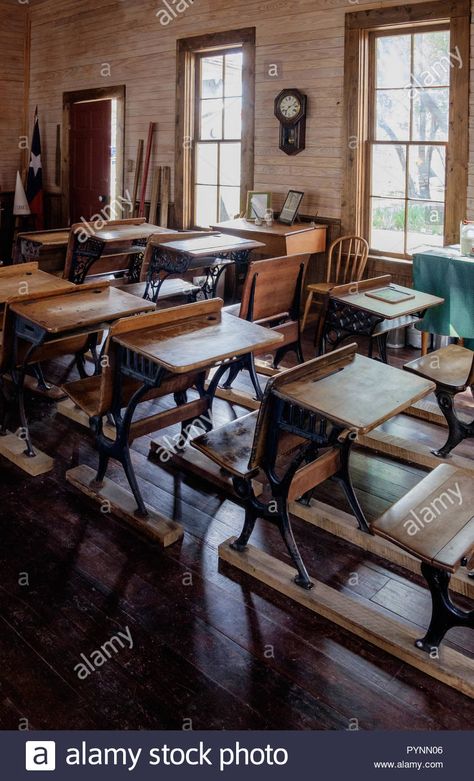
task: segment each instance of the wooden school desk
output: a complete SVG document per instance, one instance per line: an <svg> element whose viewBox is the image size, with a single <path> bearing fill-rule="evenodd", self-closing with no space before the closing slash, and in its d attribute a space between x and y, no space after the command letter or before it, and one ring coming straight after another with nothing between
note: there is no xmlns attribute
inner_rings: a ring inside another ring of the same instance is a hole
<svg viewBox="0 0 474 781"><path fill-rule="evenodd" d="M84 397L84 407L93 418L112 415L117 429L114 441L102 436L100 428L95 442L99 453L99 466L95 489L98 498L105 478L109 458L116 458L124 468L137 508L132 514L147 519L148 511L138 486L129 454L129 445L136 438L179 422L194 420L211 411L217 383L232 361L241 355L274 347L282 337L262 327L245 321L240 321L222 312L223 300L215 299L157 312L125 322L121 321L112 328L107 349L112 358L113 371L106 369L99 378L90 378L84 382L71 383L66 390L80 404ZM133 421L135 411L141 401L170 394L175 394L176 406ZM80 467L68 473L68 480L91 496L91 471ZM205 388L207 369L219 366L213 381ZM186 391L193 386L198 390L199 398L191 401L186 399ZM92 403L89 390L95 385L96 398ZM122 515L131 514L122 507ZM107 399L107 403L101 404L100 399ZM100 388L96 384L100 378Z"/></svg>
<svg viewBox="0 0 474 781"><path fill-rule="evenodd" d="M3 306L8 299L41 291L48 292L70 288L73 285L67 281L40 270L37 261L28 263L0 268L0 312L3 308Z"/></svg>
<svg viewBox="0 0 474 781"><path fill-rule="evenodd" d="M47 460L47 468L37 473L34 461L37 455L33 448L29 431L24 398L24 384L27 367L41 359L42 354L48 349L47 358L53 357L56 349L60 355L61 343L72 338L88 335L92 337L118 319L154 309L154 305L110 286L103 284L94 286L72 287L63 293L59 291L55 296L45 296L28 301L14 300L9 306L12 319L11 336L13 344L8 364L4 369L11 372L16 388L16 400L22 427L24 441L20 460L15 448L15 462L31 474L43 473L52 467L52 459ZM7 443L1 440L2 454L8 458Z"/></svg>
<svg viewBox="0 0 474 781"><path fill-rule="evenodd" d="M399 285L391 285L391 276L386 276L335 287L328 293L320 323L321 331L316 343L328 341L332 347L336 347L349 336L364 335L370 337L369 356L372 356L373 337L377 337L382 360L387 364L386 344L388 333L395 328L406 327L416 320L413 316L419 312L422 316L429 308L439 306L444 299ZM412 297L398 303L392 303L371 297L368 293L373 294L388 287Z"/></svg>
<svg viewBox="0 0 474 781"><path fill-rule="evenodd" d="M223 271L229 263L234 263L236 271L235 276L237 283L245 278L252 251L261 249L265 246L259 241L230 236L210 234L188 239L183 235L183 239L166 242L155 248L148 273L147 295L156 301L162 284L168 275L185 273L190 270L206 269L206 279L201 288L203 297L208 298L215 297L219 280ZM234 284L234 296L236 291L236 284ZM149 294L152 287L152 295Z"/></svg>
<svg viewBox="0 0 474 781"><path fill-rule="evenodd" d="M96 230L91 223L89 233L85 225L79 224L73 227L73 232L69 242L64 273L65 278L77 284L83 284L88 274L100 274L111 273L124 270L124 263L129 274L129 282L138 282L140 277L140 270L144 251L148 238L154 234L172 232L168 229L148 223L144 221L138 224L138 219L135 224L112 224Z"/></svg>
<svg viewBox="0 0 474 781"><path fill-rule="evenodd" d="M51 273L64 270L66 254L70 232L68 228L62 229L19 233L16 239L13 254L13 262L14 264L32 261L38 261L41 270Z"/></svg>

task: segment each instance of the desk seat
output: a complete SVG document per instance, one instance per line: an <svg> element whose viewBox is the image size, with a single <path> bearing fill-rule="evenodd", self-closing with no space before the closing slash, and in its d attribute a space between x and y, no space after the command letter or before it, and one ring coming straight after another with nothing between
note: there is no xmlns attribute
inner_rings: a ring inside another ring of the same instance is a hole
<svg viewBox="0 0 474 781"><path fill-rule="evenodd" d="M469 381L474 356L472 351L457 345L452 344L404 365L404 369L435 382L437 386L442 385L451 389L456 392L461 392L465 390Z"/></svg>
<svg viewBox="0 0 474 781"><path fill-rule="evenodd" d="M258 410L228 423L223 426L212 431L193 440L192 445L225 470L236 476L246 479L257 474L259 470L258 467L251 469L249 467L258 415Z"/></svg>
<svg viewBox="0 0 474 781"><path fill-rule="evenodd" d="M391 541L429 565L452 573L456 571L463 560L471 561L474 555L474 512L473 507L474 491L472 474L449 465L444 464L439 466L373 523L372 528L375 533ZM428 522L431 515L436 516Z"/></svg>
<svg viewBox="0 0 474 781"><path fill-rule="evenodd" d="M90 417L101 416L103 412L103 377L95 375L67 383L63 389L76 406L83 410ZM199 377L199 372L191 374L178 377L172 376L163 380L158 389L153 389L143 396L142 402L155 398L186 391ZM133 395L140 387L142 383L130 378L122 378L122 397L123 407L127 405Z"/></svg>

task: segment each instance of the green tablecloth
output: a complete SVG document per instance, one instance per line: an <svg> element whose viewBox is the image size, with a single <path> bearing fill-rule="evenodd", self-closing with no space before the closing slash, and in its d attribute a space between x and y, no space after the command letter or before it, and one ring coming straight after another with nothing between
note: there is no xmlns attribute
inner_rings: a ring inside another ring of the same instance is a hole
<svg viewBox="0 0 474 781"><path fill-rule="evenodd" d="M459 246L425 249L413 254L413 283L415 289L445 298L445 304L428 310L421 326L422 330L441 335L464 338L468 347L474 350L474 258L460 255Z"/></svg>

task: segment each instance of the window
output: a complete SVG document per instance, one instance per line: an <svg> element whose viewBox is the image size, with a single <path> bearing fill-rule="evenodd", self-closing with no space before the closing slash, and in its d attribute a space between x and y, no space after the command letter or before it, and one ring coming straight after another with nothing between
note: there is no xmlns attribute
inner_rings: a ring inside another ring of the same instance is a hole
<svg viewBox="0 0 474 781"><path fill-rule="evenodd" d="M345 86L346 128L348 142L342 220L345 233L359 233L368 238L372 254L409 260L416 248L422 245L441 246L459 241L459 224L466 214L468 142L469 0L439 0L432 2L346 14Z"/></svg>
<svg viewBox="0 0 474 781"><path fill-rule="evenodd" d="M197 66L196 107L194 149L194 183L193 223L198 226L207 227L218 222L231 219L240 212L242 107L242 71L243 57L241 48L198 55Z"/></svg>
<svg viewBox="0 0 474 781"><path fill-rule="evenodd" d="M255 47L255 27L178 40L176 107L177 105L175 187L175 223L181 228L203 227L232 218L245 208L247 191L253 190L254 164Z"/></svg>
<svg viewBox="0 0 474 781"><path fill-rule="evenodd" d="M408 256L418 246L426 244L443 246L444 241L446 164L449 135L449 91L451 67L455 65L450 56L450 38L449 29L396 34L377 34L372 37L371 51L374 74L370 111L370 168L367 209L369 228L369 243L372 249L390 255Z"/></svg>

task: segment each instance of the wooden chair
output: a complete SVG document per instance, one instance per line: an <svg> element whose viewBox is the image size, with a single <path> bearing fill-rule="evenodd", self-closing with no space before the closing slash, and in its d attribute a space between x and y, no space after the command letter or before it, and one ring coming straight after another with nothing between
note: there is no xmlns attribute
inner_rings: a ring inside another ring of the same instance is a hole
<svg viewBox="0 0 474 781"><path fill-rule="evenodd" d="M97 244L101 244L94 236L95 222L73 224L70 231L65 264L63 278L77 283L84 281L81 270L81 280L74 278L73 261L74 255L79 256L81 265L86 267L91 258L99 254L99 259L94 261L91 267L91 276L95 277L125 274L130 272L135 257L141 263L142 257L146 247L143 241L136 241L124 250L118 245L114 252L113 246L108 248L107 254L100 256L101 248ZM109 220L101 224L101 230L111 229L115 227L139 225L146 223L146 219L142 217L117 220ZM82 233L88 237L85 241L81 241Z"/></svg>
<svg viewBox="0 0 474 781"><path fill-rule="evenodd" d="M364 274L368 258L369 244L364 238L354 235L347 235L337 239L329 246L326 270L326 281L318 283L314 283L307 286L308 294L302 324L302 331L304 331L311 307L315 296L320 300L333 286L361 280Z"/></svg>
<svg viewBox="0 0 474 781"><path fill-rule="evenodd" d="M368 531L368 526L353 489L349 475L348 456L350 441L350 433L328 424L315 413L308 411L285 398L285 386L299 381L311 383L340 370L355 358L357 346L353 344L280 373L268 380L260 410L233 421L220 428L193 439L190 443L232 476L235 489L245 507L245 522L240 536L233 546L238 552L246 548L258 517L263 518L277 525L298 573L295 582L308 590L312 584L294 539L288 509L288 503L301 497L330 477L334 477L341 483L361 529ZM252 480L260 472L264 472L271 494L271 501L266 504L255 496Z"/></svg>
<svg viewBox="0 0 474 781"><path fill-rule="evenodd" d="M474 610L465 612L452 603L449 593L449 585L451 574L456 572L461 565L470 568L474 565L474 519L473 515L474 491L472 475L468 472L446 465L440 465L372 524L372 529L375 534L391 541L421 561L421 571L427 581L432 596L432 618L425 637L416 641L415 646L429 653L438 649L447 631L456 626L474 627ZM428 518L427 508L431 510L433 516L427 528L423 520Z"/></svg>
<svg viewBox="0 0 474 781"><path fill-rule="evenodd" d="M301 341L301 334L299 314L303 281L310 256L309 253L250 262L244 285L241 304L226 307L226 312L251 322L268 327L283 335L284 339L275 355L273 367L277 367L287 352L294 350L300 363L304 362ZM229 388L241 370L247 369L258 399L263 396L258 379L253 355L232 365L224 387Z"/></svg>
<svg viewBox="0 0 474 781"><path fill-rule="evenodd" d="M445 444L438 450L431 451L439 457L446 458L456 446L466 439L474 436L474 420L469 424L462 421L458 418L455 407L455 396L469 388L474 392L474 352L458 345L452 344L448 346L405 364L404 369L437 383L435 393L440 408L447 422L449 431L448 438Z"/></svg>
<svg viewBox="0 0 474 781"><path fill-rule="evenodd" d="M110 457L121 463L137 504L139 516L146 517L148 513L137 483L130 456L130 445L136 438L179 422L184 425L209 411L212 403L212 397L205 389L207 369L183 374L171 374L137 355L130 359L136 368L131 365L124 375L119 373L121 350L115 339L128 334L171 324L175 327L186 325L186 321L199 315L199 310L204 304L199 302L121 320L111 326L101 361L103 370L100 376L88 377L65 385L64 390L74 403L87 414L99 454L99 461L96 482L99 486L104 479ZM138 405L143 402L170 394L174 396L177 406L133 421L133 417ZM103 432L103 420L105 416L113 418L116 431L115 440L109 439ZM193 387L198 390L199 399L188 402L185 393ZM139 367L147 376L147 380L137 379Z"/></svg>
<svg viewBox="0 0 474 781"><path fill-rule="evenodd" d="M198 286L181 278L171 277L177 261L175 254L170 262L162 252L162 245L170 242L188 239L192 239L207 235L216 235L212 232L204 231L183 231L174 233L160 234L154 234L148 241L140 273L140 282L122 285L123 289L132 294L155 302L164 301L178 297L185 297L189 299L196 296L200 290ZM157 259L156 270L152 270L155 259ZM185 264L181 264L183 268Z"/></svg>

